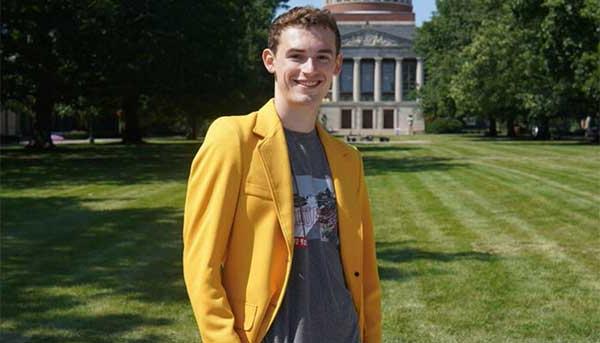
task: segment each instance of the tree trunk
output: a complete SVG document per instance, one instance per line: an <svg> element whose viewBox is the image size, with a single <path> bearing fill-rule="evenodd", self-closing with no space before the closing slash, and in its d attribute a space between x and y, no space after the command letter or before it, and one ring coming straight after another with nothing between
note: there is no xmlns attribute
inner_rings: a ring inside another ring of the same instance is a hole
<svg viewBox="0 0 600 343"><path fill-rule="evenodd" d="M43 90L45 88L41 87L42 91L37 95L35 104L33 108L35 114L33 122L33 127L32 138L26 147L36 149L49 149L56 148L51 139L52 119L52 114L54 106L54 100L49 93Z"/></svg>
<svg viewBox="0 0 600 343"><path fill-rule="evenodd" d="M497 126L495 117L491 116L489 116L489 125L488 136L493 137L497 137Z"/></svg>
<svg viewBox="0 0 600 343"><path fill-rule="evenodd" d="M142 143L142 135L139 123L138 111L139 103L138 105L139 95L137 94L126 95L123 101L123 113L125 126L122 133L122 137L123 143L130 144L135 144Z"/></svg>
<svg viewBox="0 0 600 343"><path fill-rule="evenodd" d="M594 115L592 115L590 119L586 128L585 134L585 138L590 142L592 143L599 144L600 142L600 112L598 112Z"/></svg>
<svg viewBox="0 0 600 343"><path fill-rule="evenodd" d="M550 137L549 119L548 117L544 117L540 120L539 125L539 129L538 133L536 137L538 139L549 139Z"/></svg>
<svg viewBox="0 0 600 343"><path fill-rule="evenodd" d="M193 140L197 139L197 116L192 114L188 116L188 122L189 124L191 129L188 136L188 139L193 139Z"/></svg>
<svg viewBox="0 0 600 343"><path fill-rule="evenodd" d="M510 137L516 137L516 135L514 123L514 119L512 118L508 118L506 122L507 136Z"/></svg>
<svg viewBox="0 0 600 343"><path fill-rule="evenodd" d="M90 144L94 144L95 143L94 128L94 119L93 115L89 114L89 122L88 127L89 135L88 139Z"/></svg>

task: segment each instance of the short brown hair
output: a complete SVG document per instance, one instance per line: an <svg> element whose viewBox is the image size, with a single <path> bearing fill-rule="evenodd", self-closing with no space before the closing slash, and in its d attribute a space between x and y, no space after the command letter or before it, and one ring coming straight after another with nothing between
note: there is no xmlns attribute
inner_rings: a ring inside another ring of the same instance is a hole
<svg viewBox="0 0 600 343"><path fill-rule="evenodd" d="M335 20L328 10L323 10L310 6L304 6L302 7L295 7L277 17L273 22L269 30L268 46L275 54L278 45L281 33L285 28L293 26L299 26L305 28L320 26L331 30L335 34L336 54L337 56L340 52L341 42L340 33Z"/></svg>

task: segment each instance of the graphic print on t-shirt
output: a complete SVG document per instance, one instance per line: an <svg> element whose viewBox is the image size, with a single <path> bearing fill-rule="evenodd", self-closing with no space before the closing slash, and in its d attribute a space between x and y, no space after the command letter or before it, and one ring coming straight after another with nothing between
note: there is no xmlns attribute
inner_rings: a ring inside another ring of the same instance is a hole
<svg viewBox="0 0 600 343"><path fill-rule="evenodd" d="M294 233L296 247L304 248L308 246L309 240L313 240L317 239L323 242L330 242L338 244L335 233L336 227L336 206L335 197L332 191L333 187L331 180L328 176L324 179L315 178L309 175L296 176L299 192L295 189L294 200L295 228Z"/></svg>
<svg viewBox="0 0 600 343"><path fill-rule="evenodd" d="M309 133L301 133L290 131L284 128L288 147L294 197L294 221L293 234L296 239L289 278L283 300L263 343L334 343L360 343L360 330L357 313L350 292L346 287L339 247L336 196L328 161L316 130Z"/></svg>

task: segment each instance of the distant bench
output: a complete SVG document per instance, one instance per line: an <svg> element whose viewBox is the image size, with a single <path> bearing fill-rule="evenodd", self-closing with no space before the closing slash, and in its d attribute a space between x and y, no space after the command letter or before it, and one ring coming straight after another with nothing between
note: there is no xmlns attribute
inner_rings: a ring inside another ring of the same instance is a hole
<svg viewBox="0 0 600 343"><path fill-rule="evenodd" d="M376 140L380 142L389 142L390 138L386 136L382 136L366 135L367 136L349 134L345 136L346 143L347 142L358 142L363 141L372 142Z"/></svg>

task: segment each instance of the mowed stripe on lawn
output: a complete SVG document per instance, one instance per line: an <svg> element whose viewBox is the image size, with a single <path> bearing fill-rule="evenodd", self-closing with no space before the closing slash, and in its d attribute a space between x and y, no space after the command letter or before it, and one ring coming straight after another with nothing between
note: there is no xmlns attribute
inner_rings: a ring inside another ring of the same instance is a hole
<svg viewBox="0 0 600 343"><path fill-rule="evenodd" d="M597 146L559 142L504 141L461 136L418 136L401 138L418 143L362 146L376 231L378 259L383 290L384 342L600 342L600 206L600 154ZM199 339L181 276L181 220L189 165L199 144L150 144L137 147L117 146L61 147L61 154L32 154L19 150L3 152L2 214L2 341L189 342Z"/></svg>
<svg viewBox="0 0 600 343"><path fill-rule="evenodd" d="M40 156L39 164L49 166L53 173L41 173L36 181L32 176L36 173L26 170L30 163L20 165L21 157L31 156L25 151L7 151L4 161L2 199L2 341L87 342L133 342L148 341L189 342L199 340L185 291L181 274L181 226L187 174L195 150L190 144L158 146L151 144L134 148L125 146L63 147L54 161L52 153ZM86 158L87 153L101 158L97 160Z"/></svg>
<svg viewBox="0 0 600 343"><path fill-rule="evenodd" d="M449 335L442 341L453 341L458 337L463 341L518 341L535 338L545 342L563 338L572 341L597 341L599 317L593 310L600 305L600 298L596 293L599 288L599 264L598 235L600 209L597 201L599 184L596 172L589 168L580 168L579 162L585 161L586 166L599 163L596 146L574 146L566 155L562 143L557 143L556 152L546 147L545 156L537 157L536 146L517 146L518 142L497 152L497 142L470 142L460 138L441 139L437 138L414 153L430 159L445 158L448 162L439 170L426 168L410 173L388 171L387 178L397 177L394 206L402 209L379 210L378 215L384 218L383 240L395 229L388 227L394 211L399 215L416 212L431 234L415 233L415 229L401 227L403 239L415 245L425 246L431 242L422 238L435 233L434 241L444 240L449 244L437 246L451 253L456 246L448 245L457 238L474 252L485 252L496 256L491 263L475 265L462 260L462 268L445 267L455 272L457 278L433 283L409 294L427 297L427 293L439 294L427 288L444 282L465 291L462 297L446 298L446 312L432 321L447 324L447 330L462 327L458 335ZM405 330L414 341L437 341L422 335L413 335L413 324L400 325L400 320L407 320L407 316L393 316L399 326ZM389 194L392 181L381 187L376 175L367 179L379 191ZM423 311L420 316L410 316L409 323L416 324L433 311ZM440 228L450 225L452 234L439 235ZM462 281L463 275L472 275L471 285ZM405 264L398 262L398 268L411 266L408 257ZM431 196L438 198L437 205L431 206ZM470 309L460 315L451 314L465 308ZM368 159L374 149L363 154ZM380 158L386 154L382 152L374 155ZM394 299L388 299L384 304L392 304ZM432 259L434 265L443 265ZM550 159L548 153L558 157ZM471 236L464 230L472 230ZM465 320L467 328L460 323ZM413 181L416 174L419 182Z"/></svg>

